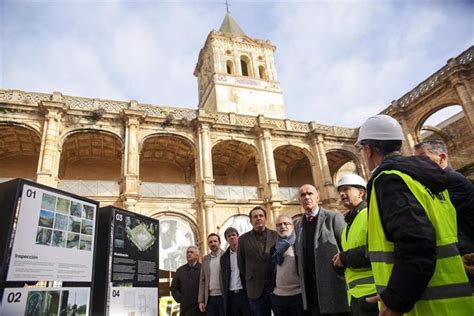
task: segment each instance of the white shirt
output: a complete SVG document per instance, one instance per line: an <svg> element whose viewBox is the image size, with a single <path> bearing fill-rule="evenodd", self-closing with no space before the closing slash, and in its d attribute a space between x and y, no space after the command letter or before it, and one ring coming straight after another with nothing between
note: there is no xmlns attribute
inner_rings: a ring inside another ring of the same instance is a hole
<svg viewBox="0 0 474 316"><path fill-rule="evenodd" d="M314 209L311 211L311 216L315 217L317 217L317 216L319 212L319 205L318 207ZM308 215L305 211L305 215L306 217L310 216L310 215Z"/></svg>
<svg viewBox="0 0 474 316"><path fill-rule="evenodd" d="M230 279L229 290L233 291L235 290L239 290L243 289L243 288L240 277L240 272L238 268L237 261L237 252L230 250L230 271L231 271L230 275Z"/></svg>

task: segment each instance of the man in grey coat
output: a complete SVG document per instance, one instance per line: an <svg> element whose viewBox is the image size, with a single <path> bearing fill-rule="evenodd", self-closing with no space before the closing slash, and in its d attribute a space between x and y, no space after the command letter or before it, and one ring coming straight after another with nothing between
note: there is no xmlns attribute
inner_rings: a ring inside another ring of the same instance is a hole
<svg viewBox="0 0 474 316"><path fill-rule="evenodd" d="M319 207L319 194L316 188L308 183L299 188L299 201L305 211L303 216L298 220L295 226L296 236L296 255L298 259L298 271L302 288L302 296L305 315L350 315L343 272L333 270L332 257L339 252L341 248L340 237L345 224L343 217L340 213Z"/></svg>

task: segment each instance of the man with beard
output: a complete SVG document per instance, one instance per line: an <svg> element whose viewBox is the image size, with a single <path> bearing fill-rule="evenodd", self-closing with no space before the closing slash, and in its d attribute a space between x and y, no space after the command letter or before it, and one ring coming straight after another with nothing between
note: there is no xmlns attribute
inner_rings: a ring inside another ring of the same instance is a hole
<svg viewBox="0 0 474 316"><path fill-rule="evenodd" d="M221 242L220 240L220 236L214 233L209 234L207 239L209 248L211 252L203 258L203 261L201 269L199 291L198 299L199 305L199 310L204 313L205 312L207 316L224 316L224 306L221 285L220 256L224 253L220 247Z"/></svg>
<svg viewBox="0 0 474 316"><path fill-rule="evenodd" d="M294 246L296 238L294 231L292 219L286 215L280 215L275 222L278 235L277 241L270 251L272 262L272 279L273 283L272 300L272 306L275 316L303 316L303 308L300 282L297 269L297 263L294 250Z"/></svg>

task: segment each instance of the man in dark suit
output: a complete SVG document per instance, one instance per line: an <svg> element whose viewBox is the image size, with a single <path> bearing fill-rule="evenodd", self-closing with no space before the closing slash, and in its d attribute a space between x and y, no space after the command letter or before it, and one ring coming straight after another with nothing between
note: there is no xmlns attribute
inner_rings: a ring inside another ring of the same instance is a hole
<svg viewBox="0 0 474 316"><path fill-rule="evenodd" d="M271 305L270 290L271 284L270 253L270 248L274 245L278 235L275 231L266 227L266 210L261 206L257 206L250 211L249 215L253 229L240 237L238 248L237 257L239 270L245 277L246 286L251 310L255 316L270 316L271 312Z"/></svg>
<svg viewBox="0 0 474 316"><path fill-rule="evenodd" d="M340 237L345 224L343 216L337 212L324 209L318 205L319 201L319 194L316 188L309 183L299 188L299 200L304 210L304 215L295 223L296 239L296 255L298 259L298 272L302 289L302 296L305 315L350 315L343 272L337 273L333 268L332 259L341 249Z"/></svg>
<svg viewBox="0 0 474 316"><path fill-rule="evenodd" d="M245 288L245 279L238 269L237 260L237 250L239 238L239 233L234 227L230 227L225 230L224 235L229 245L228 249L225 252L220 258L223 287L222 285L222 291L224 302L225 314L231 316L246 316L251 314L250 308Z"/></svg>
<svg viewBox="0 0 474 316"><path fill-rule="evenodd" d="M202 315L199 310L198 305L198 299L199 281L201 265L198 261L199 255L199 249L195 246L188 246L186 253L186 257L187 263L184 265L178 268L171 284L171 292L173 297L180 305L180 316L191 316Z"/></svg>

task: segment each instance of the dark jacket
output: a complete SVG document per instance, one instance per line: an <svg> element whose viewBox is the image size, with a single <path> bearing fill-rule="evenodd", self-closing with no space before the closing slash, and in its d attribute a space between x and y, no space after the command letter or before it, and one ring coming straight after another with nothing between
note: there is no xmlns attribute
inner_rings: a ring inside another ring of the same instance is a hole
<svg viewBox="0 0 474 316"><path fill-rule="evenodd" d="M227 310L229 306L229 291L231 274L230 257L230 247L228 247L224 254L220 258L221 269L222 277L222 291L224 303L225 314L229 316L229 311ZM244 293L247 298L246 287L245 276L240 272L240 278Z"/></svg>
<svg viewBox="0 0 474 316"><path fill-rule="evenodd" d="M344 267L355 268L353 269L364 268L370 268L371 266L370 260L368 257L367 244L362 246L344 251L341 250L340 255L341 262L343 263ZM363 201L358 205L350 212L346 214L344 218L347 224L346 235L346 239L351 226L357 215L361 210L367 207L367 202Z"/></svg>
<svg viewBox="0 0 474 316"><path fill-rule="evenodd" d="M448 188L447 186L451 201L455 208L457 213L458 235L458 248L461 254L474 252L474 187L469 180L462 175L451 168L449 167L443 169L446 171L448 178Z"/></svg>
<svg viewBox="0 0 474 316"><path fill-rule="evenodd" d="M434 272L436 261L436 242L435 231L423 208L401 178L396 175L389 175L383 174L375 182L375 188L383 229L388 240L394 243L394 253L395 261L390 279L386 289L380 293L381 298L388 307L398 312L407 312L412 309L415 303L419 300ZM397 170L411 176L435 194L447 189L447 176L445 171L426 157L404 157L395 152L386 157L371 177L368 184L368 202L370 199L373 182L379 173L385 170Z"/></svg>
<svg viewBox="0 0 474 316"><path fill-rule="evenodd" d="M268 273L271 270L267 267L270 265L270 248L274 245L278 235L277 235L276 231L266 228L265 230L266 242L264 253L261 253L255 236L256 232L252 230L243 234L239 239L238 250L237 256L240 273L244 275L246 284L247 294L249 298L254 299L259 298L262 294L265 288L265 284L269 284L271 277Z"/></svg>
<svg viewBox="0 0 474 316"><path fill-rule="evenodd" d="M198 308L198 296L201 265L198 261L195 266L191 267L190 265L186 264L178 268L170 286L172 295L176 302L180 303L180 315L185 316L189 315L190 316L201 315Z"/></svg>
<svg viewBox="0 0 474 316"><path fill-rule="evenodd" d="M334 313L349 312L349 308L347 300L346 285L343 274L333 270L332 257L339 252L341 248L341 242L340 238L344 227L346 226L342 214L336 211L331 211L320 207L317 217L316 228L314 232L314 249L310 249L314 255L314 269L319 307L321 313ZM307 291L306 284L314 277L308 274L311 268L307 267L309 261L304 257L306 245L305 230L306 220L304 215L295 222L296 243L295 244L295 254L298 258L298 271L302 292L303 307L307 311L310 302L316 299L316 297L307 297Z"/></svg>

